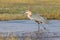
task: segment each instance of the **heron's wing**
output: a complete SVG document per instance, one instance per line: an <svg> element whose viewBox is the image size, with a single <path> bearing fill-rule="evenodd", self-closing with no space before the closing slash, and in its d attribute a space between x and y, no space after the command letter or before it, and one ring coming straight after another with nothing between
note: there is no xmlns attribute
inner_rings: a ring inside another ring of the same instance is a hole
<svg viewBox="0 0 60 40"><path fill-rule="evenodd" d="M41 20L39 16L40 15L35 14L33 15L32 16L33 20L37 20L37 21Z"/></svg>
<svg viewBox="0 0 60 40"><path fill-rule="evenodd" d="M40 17L43 22L47 24L49 24L49 20L48 22L47 18L43 17Z"/></svg>
<svg viewBox="0 0 60 40"><path fill-rule="evenodd" d="M47 19L38 14L34 14L33 16L32 14L32 17L34 20L41 21L44 23L48 23L47 24L49 23Z"/></svg>

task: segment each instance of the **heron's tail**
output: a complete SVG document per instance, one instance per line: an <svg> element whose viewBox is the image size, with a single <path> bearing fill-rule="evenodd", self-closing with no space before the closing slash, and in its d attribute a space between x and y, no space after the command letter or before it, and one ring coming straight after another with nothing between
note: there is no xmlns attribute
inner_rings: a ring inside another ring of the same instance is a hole
<svg viewBox="0 0 60 40"><path fill-rule="evenodd" d="M47 24L52 24L48 19L46 23Z"/></svg>

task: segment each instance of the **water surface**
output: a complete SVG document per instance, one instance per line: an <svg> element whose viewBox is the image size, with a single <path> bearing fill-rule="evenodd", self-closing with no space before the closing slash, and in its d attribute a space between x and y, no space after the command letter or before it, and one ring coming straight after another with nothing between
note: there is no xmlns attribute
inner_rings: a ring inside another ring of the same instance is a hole
<svg viewBox="0 0 60 40"><path fill-rule="evenodd" d="M31 32L39 30L38 29L38 24L35 22L31 20L13 20L9 21L0 21L0 32L12 32L10 31L14 32L18 31L25 32ZM40 28L44 29L42 28L45 27L51 31L52 32L59 32L60 30L60 20L49 20L50 24L40 24Z"/></svg>
<svg viewBox="0 0 60 40"><path fill-rule="evenodd" d="M31 32L38 31L38 24L35 22L31 20L12 20L10 21L0 21L0 32L6 33L7 32L18 32L15 34L26 33ZM43 32L40 36L41 36L40 40L60 40L60 20L49 20L50 24L43 24L45 23L41 24L40 23L40 28L41 30L42 28ZM44 30L44 28L45 27L47 30ZM3 35L8 35L6 34L5 34Z"/></svg>

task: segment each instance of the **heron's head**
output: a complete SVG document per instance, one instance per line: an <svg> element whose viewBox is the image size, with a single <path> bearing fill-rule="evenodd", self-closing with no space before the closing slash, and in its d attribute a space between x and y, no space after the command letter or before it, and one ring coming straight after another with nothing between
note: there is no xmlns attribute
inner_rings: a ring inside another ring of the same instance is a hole
<svg viewBox="0 0 60 40"><path fill-rule="evenodd" d="M29 10L25 10L27 11L23 14L32 15L32 12Z"/></svg>

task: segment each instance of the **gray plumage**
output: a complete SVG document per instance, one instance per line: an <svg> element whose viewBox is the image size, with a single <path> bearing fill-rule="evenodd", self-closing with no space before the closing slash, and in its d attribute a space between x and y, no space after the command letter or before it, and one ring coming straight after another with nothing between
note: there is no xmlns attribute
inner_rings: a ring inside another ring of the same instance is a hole
<svg viewBox="0 0 60 40"><path fill-rule="evenodd" d="M40 31L40 25L39 24L46 23L44 24L49 24L48 20L40 15L41 14L35 14L33 15L31 11L27 10L29 11L27 11L24 13L28 15L27 16L29 19L34 21L38 23L38 32ZM45 26L44 29L46 30Z"/></svg>
<svg viewBox="0 0 60 40"><path fill-rule="evenodd" d="M48 24L49 23L47 19L38 14L35 14L31 16L32 19L30 20L34 20L39 22L40 24L40 22Z"/></svg>

